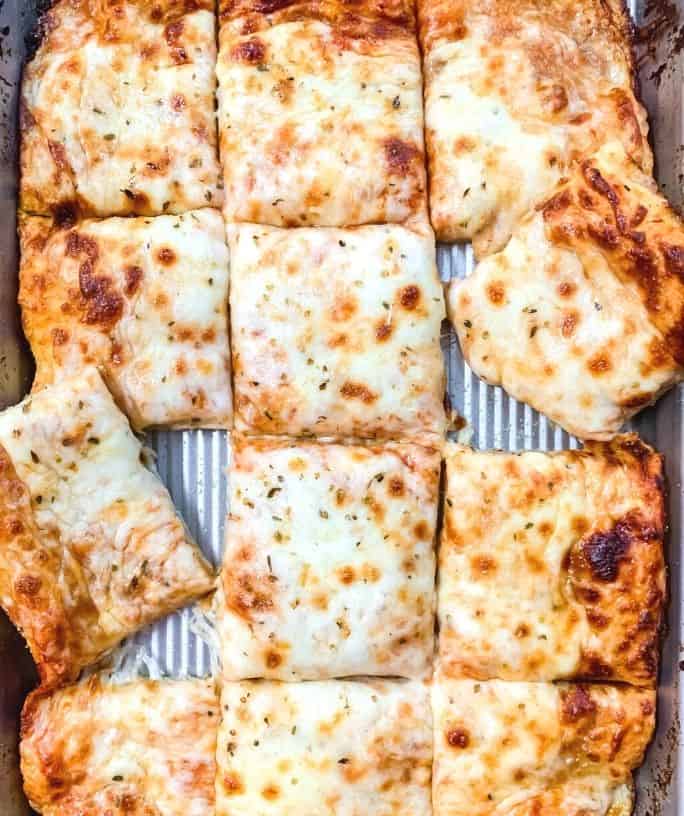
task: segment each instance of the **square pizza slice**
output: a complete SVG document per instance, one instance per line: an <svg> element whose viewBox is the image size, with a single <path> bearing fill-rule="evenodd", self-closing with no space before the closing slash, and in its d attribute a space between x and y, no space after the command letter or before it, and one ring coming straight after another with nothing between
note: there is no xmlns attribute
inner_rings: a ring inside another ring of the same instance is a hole
<svg viewBox="0 0 684 816"><path fill-rule="evenodd" d="M424 160L421 69L413 5L409 0L392 0L386 3L350 0L260 2L256 0L222 0L218 67L219 133L225 188L225 219L279 226L344 226L402 221L426 213L426 181Z"/></svg>
<svg viewBox="0 0 684 816"><path fill-rule="evenodd" d="M42 689L29 695L22 714L21 763L25 792L33 808L45 816L205 816L214 813L215 793L215 756L219 717L219 701L214 681L199 679L167 681L135 680L118 684L96 674L78 684L56 690Z"/></svg>
<svg viewBox="0 0 684 816"><path fill-rule="evenodd" d="M289 680L365 675L420 677L430 670L433 650L435 557L433 549L440 470L439 452L416 445L389 443L381 448L267 440L236 440L230 476L231 498L223 569L215 602L224 678L231 680L260 677Z"/></svg>
<svg viewBox="0 0 684 816"><path fill-rule="evenodd" d="M157 0L153 3L128 0L56 0L42 20L42 42L26 69L22 87L20 119L21 137L20 207L27 212L54 215L61 224L71 225L78 216L177 213L222 203L214 105L216 52L214 6L212 0Z"/></svg>
<svg viewBox="0 0 684 816"><path fill-rule="evenodd" d="M379 816L431 816L431 793L432 735L429 696L423 683L379 680L366 682L332 681L296 683L260 682L225 683L221 697L222 721L218 739L216 816Z"/></svg>
<svg viewBox="0 0 684 816"><path fill-rule="evenodd" d="M625 421L684 378L684 226L650 179L629 159L619 143L614 142L575 165L568 180L559 185L553 196L520 223L505 250L482 261L469 278L451 283L447 301L448 313L458 334L464 356L475 373L489 383L503 386L514 398L526 402L580 438L609 439Z"/></svg>
<svg viewBox="0 0 684 816"><path fill-rule="evenodd" d="M438 616L440 625L439 654L445 675L478 679L551 680L566 678L610 679L640 685L655 685L666 586L663 544L665 516L663 459L635 436L625 436L608 443L591 443L585 450L554 453L485 453L450 444L447 451L447 487L439 560Z"/></svg>
<svg viewBox="0 0 684 816"><path fill-rule="evenodd" d="M435 816L614 816L631 816L634 801L632 771L640 765L653 732L655 721L655 691L624 686L535 683L446 679L438 675L432 693L434 736L433 807Z"/></svg>
<svg viewBox="0 0 684 816"><path fill-rule="evenodd" d="M231 322L237 429L253 433L350 437L414 437L425 434L444 435L444 366L439 341L444 310L443 295L436 268L434 238L428 226L416 231L398 225L370 226L348 229L322 228L284 229L245 224L228 226L231 261Z"/></svg>
<svg viewBox="0 0 684 816"><path fill-rule="evenodd" d="M97 365L118 402L136 429L150 426L185 427L230 427L232 414L228 328L228 253L221 214L216 210L202 209L185 215L87 220L68 230L57 229L51 219L33 216L20 216L21 259L19 300L22 308L23 325L38 366L33 390L80 372L86 365Z"/></svg>
<svg viewBox="0 0 684 816"><path fill-rule="evenodd" d="M476 256L481 257L505 246L518 220L549 193L577 158L596 151L603 143L617 138L646 173L652 170L646 113L635 96L634 68L630 44L630 23L623 0L485 0L475 3L464 0L419 0L420 31L425 60L425 117L430 176L430 206L433 225L440 241L472 239Z"/></svg>
<svg viewBox="0 0 684 816"><path fill-rule="evenodd" d="M26 639L43 681L72 677L135 630L213 589L213 573L190 538L161 481L145 464L144 451L95 370L90 370L81 376L41 390L0 415L0 603Z"/></svg>

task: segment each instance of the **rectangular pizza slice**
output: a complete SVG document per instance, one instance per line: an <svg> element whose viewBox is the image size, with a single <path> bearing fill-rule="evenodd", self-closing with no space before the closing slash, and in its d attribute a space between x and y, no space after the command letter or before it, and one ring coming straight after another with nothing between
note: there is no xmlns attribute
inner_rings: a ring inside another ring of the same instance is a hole
<svg viewBox="0 0 684 816"><path fill-rule="evenodd" d="M235 441L230 479L231 496L224 562L216 603L224 678L231 680L260 677L290 680L365 675L420 677L430 670L433 649L435 560L433 551L440 469L439 452L416 445L389 443L381 448L267 440Z"/></svg>
<svg viewBox="0 0 684 816"><path fill-rule="evenodd" d="M482 261L468 279L451 282L446 305L467 362L477 374L491 384L501 385L516 399L526 402L580 438L609 439L632 416L684 378L684 225L653 185L615 142L575 165L569 177L542 206L522 220L505 250Z"/></svg>
<svg viewBox="0 0 684 816"><path fill-rule="evenodd" d="M634 802L632 772L640 764L655 727L655 691L624 686L535 683L446 679L438 675L432 691L434 734L433 805L435 816L592 816L630 816Z"/></svg>
<svg viewBox="0 0 684 816"><path fill-rule="evenodd" d="M42 20L42 43L27 67L23 79L20 114L21 144L20 207L27 212L54 215L61 224L71 225L79 215L105 216L134 213L142 214L177 213L205 206L221 206L221 198L214 103L216 53L214 5L210 0L156 0L152 3L129 0L56 0Z"/></svg>
<svg viewBox="0 0 684 816"><path fill-rule="evenodd" d="M440 626L439 652L444 673L457 678L540 680L571 678L611 679L641 685L655 685L665 591L664 538L664 475L662 458L635 436L622 436L610 443L591 443L585 450L554 453L483 453L452 444L448 445L446 499L439 557L438 613Z"/></svg>
<svg viewBox="0 0 684 816"><path fill-rule="evenodd" d="M224 684L221 699L222 722L218 737L216 804L216 816L431 816L431 790L432 738L430 704L427 689L421 682L379 681L362 682L344 681L285 683L262 681Z"/></svg>
<svg viewBox="0 0 684 816"><path fill-rule="evenodd" d="M414 231L398 225L368 226L350 229L320 228L284 229L245 224L228 226L231 261L231 324L237 429L253 433L350 437L414 437L425 434L444 435L444 367L439 341L444 310L443 295L436 268L434 238L429 227Z"/></svg>
<svg viewBox="0 0 684 816"><path fill-rule="evenodd" d="M23 327L38 365L34 390L79 372L87 365L96 365L135 428L153 426L188 427L229 427L232 420L228 326L228 253L221 214L217 210L203 209L182 215L82 221L73 229L59 230L51 219L20 215L21 259L19 300L22 308Z"/></svg>
<svg viewBox="0 0 684 816"><path fill-rule="evenodd" d="M42 689L29 695L22 714L21 765L26 795L33 807L44 816L213 816L215 799L215 756L219 717L219 701L214 681L199 679L166 681L136 680L116 685L95 674L78 684L56 690Z"/></svg>
<svg viewBox="0 0 684 816"><path fill-rule="evenodd" d="M222 0L218 67L219 135L225 187L225 212L227 220L283 226L341 226L404 221L417 215L426 216L426 182L424 160L421 67L411 0L392 0L382 3L348 0L262 2L258 0Z"/></svg>
<svg viewBox="0 0 684 816"><path fill-rule="evenodd" d="M89 370L79 377L41 390L0 415L0 602L27 642L44 682L75 677L81 668L92 662L138 628L212 590L214 574L192 542L161 481L145 464L145 453L95 370Z"/></svg>
<svg viewBox="0 0 684 816"><path fill-rule="evenodd" d="M419 0L420 33L424 53L426 138L430 173L430 205L433 225L440 241L471 239L478 258L505 246L518 220L548 193L578 157L591 153L607 140L620 139L625 149L647 173L652 169L646 114L635 95L629 21L623 0L483 0L475 3L464 0Z"/></svg>

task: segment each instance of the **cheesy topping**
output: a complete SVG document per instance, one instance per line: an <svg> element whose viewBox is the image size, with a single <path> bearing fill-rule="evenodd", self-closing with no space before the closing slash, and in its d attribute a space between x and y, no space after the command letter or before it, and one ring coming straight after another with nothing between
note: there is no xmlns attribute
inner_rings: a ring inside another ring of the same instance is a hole
<svg viewBox="0 0 684 816"><path fill-rule="evenodd" d="M607 444L594 443L585 450L549 454L528 452L522 454L484 453L449 444L447 454L447 486L439 561L439 651L444 673L456 677L540 680L580 677L654 685L657 673L659 639L665 593L663 459L632 435Z"/></svg>
<svg viewBox="0 0 684 816"><path fill-rule="evenodd" d="M426 184L424 162L421 71L413 8L409 2L379 3L338 0L267 3L249 1L223 3L218 64L219 133L226 195L225 219L281 226L342 226L401 221L426 212Z"/></svg>
<svg viewBox="0 0 684 816"><path fill-rule="evenodd" d="M130 633L212 589L212 572L190 539L158 477L143 465L143 450L97 374L91 370L78 377L40 391L0 415L0 602L27 640L43 681L72 677Z"/></svg>
<svg viewBox="0 0 684 816"><path fill-rule="evenodd" d="M22 254L19 299L22 309L23 325L38 365L34 390L70 374L78 374L86 364L98 366L119 403L136 429L149 426L194 427L227 427L231 421L231 403L228 340L228 254L220 212L204 208L184 215L86 221L69 230L55 230L50 219L26 216L19 218Z"/></svg>
<svg viewBox="0 0 684 816"><path fill-rule="evenodd" d="M444 367L439 341L444 310L442 289L437 276L433 235L428 227L415 232L400 226L370 226L353 229L307 228L288 230L250 225L228 226L231 257L231 319L237 429L250 432L370 437L404 437L432 433L441 437L444 432Z"/></svg>
<svg viewBox="0 0 684 816"><path fill-rule="evenodd" d="M80 684L55 691L41 690L29 696L22 715L21 763L26 793L33 807L45 816L206 816L214 813L215 757L219 709L217 692L212 680L159 681L139 680L121 685L109 685L96 675Z"/></svg>
<svg viewBox="0 0 684 816"><path fill-rule="evenodd" d="M24 73L21 103L21 208L32 213L53 214L62 223L71 225L78 215L96 215L177 213L204 206L221 206L214 101L216 55L214 5L210 0L196 0L185 4L172 0L143 3L136 0L57 0L46 14L43 23L44 40Z"/></svg>
<svg viewBox="0 0 684 816"><path fill-rule="evenodd" d="M251 442L238 440L234 449L230 481L231 497L224 563L216 604L224 677L231 680L255 677L286 679L318 679L351 675L421 676L430 669L433 647L434 584L435 565L433 547L440 466L439 453L415 445L390 443L380 448L264 440Z"/></svg>
<svg viewBox="0 0 684 816"><path fill-rule="evenodd" d="M426 687L419 683L395 681L352 682L334 681L298 683L254 682L224 684L221 701L223 719L218 738L216 816L405 816L431 816L430 781L432 746L430 707Z"/></svg>
<svg viewBox="0 0 684 816"><path fill-rule="evenodd" d="M430 169L430 203L432 222L440 241L472 239L477 257L499 250L506 244L519 219L550 192L578 157L586 156L611 139L621 139L625 149L647 173L652 169L646 114L634 95L628 19L621 0L517 0L485 0L475 3L464 0L420 0L419 7L421 37L424 53L426 138Z"/></svg>
<svg viewBox="0 0 684 816"><path fill-rule="evenodd" d="M492 681L450 680L438 675L432 693L434 732L433 809L435 816L596 816L631 816L633 801L631 771L639 765L654 729L655 692L626 686L553 684Z"/></svg>
<svg viewBox="0 0 684 816"><path fill-rule="evenodd" d="M502 385L514 398L528 403L580 438L609 439L625 421L684 378L684 227L652 182L629 160L619 144L613 143L576 166L568 179L540 209L523 219L505 250L481 262L471 277L451 284L446 306L471 369L489 383Z"/></svg>

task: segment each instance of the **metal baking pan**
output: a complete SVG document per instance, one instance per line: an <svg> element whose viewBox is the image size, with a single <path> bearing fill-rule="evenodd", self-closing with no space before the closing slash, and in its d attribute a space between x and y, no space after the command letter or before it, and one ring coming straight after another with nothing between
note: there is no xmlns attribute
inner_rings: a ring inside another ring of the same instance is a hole
<svg viewBox="0 0 684 816"><path fill-rule="evenodd" d="M684 782L679 721L681 707L680 666L684 669L682 649L682 499L684 390L681 386L639 417L631 427L666 455L669 484L670 529L667 546L670 571L670 600L659 690L657 734L638 777L638 816L674 816L684 812ZM33 367L21 333L16 301L17 251L15 214L17 195L17 104L22 63L34 45L38 0L0 0L0 408L18 401L29 389ZM630 4L639 30L636 39L642 97L649 110L659 182L675 207L684 206L684 53L684 0L633 0ZM218 565L222 547L226 498L227 434L211 431L149 433L147 442L158 454L157 466L178 507L206 555ZM462 360L454 334L445 328L443 340L451 405L467 420L475 447L554 450L578 446L577 442L537 413L509 398L501 389L485 385L472 374ZM26 692L35 681L31 662L20 638L0 612L0 816L22 816L31 812L22 795L17 756L18 714ZM210 669L209 649L190 630L190 612L185 610L138 634L135 639L169 675L207 673ZM442 279L466 274L473 265L470 248L441 246L437 251Z"/></svg>

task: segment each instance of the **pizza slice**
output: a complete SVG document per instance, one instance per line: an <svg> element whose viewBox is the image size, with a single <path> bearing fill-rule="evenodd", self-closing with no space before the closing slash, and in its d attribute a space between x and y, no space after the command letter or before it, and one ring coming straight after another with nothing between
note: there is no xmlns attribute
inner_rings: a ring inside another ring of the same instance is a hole
<svg viewBox="0 0 684 816"><path fill-rule="evenodd" d="M205 816L215 813L215 753L220 710L217 692L213 680L194 679L169 681L136 680L116 685L95 674L79 684L57 690L41 689L29 695L22 714L21 763L25 792L33 808L45 816Z"/></svg>
<svg viewBox="0 0 684 816"><path fill-rule="evenodd" d="M355 675L421 677L430 670L433 652L435 559L433 551L440 469L439 452L416 445L390 443L380 448L267 440L235 441L230 479L231 498L223 569L215 602L224 678L231 680L260 677L288 680L317 679Z"/></svg>
<svg viewBox="0 0 684 816"><path fill-rule="evenodd" d="M210 0L139 2L135 0L86 1L57 0L42 18L42 42L24 73L20 113L21 147L20 207L25 211L54 216L63 225L71 226L78 216L178 213L201 207L221 205L214 106L216 52L214 6Z"/></svg>
<svg viewBox="0 0 684 816"><path fill-rule="evenodd" d="M360 437L414 437L425 434L444 435L444 366L439 340L444 310L442 288L436 271L434 238L429 227L414 231L398 225L369 226L352 229L315 228L285 229L244 224L228 227L231 261L231 324L237 429L251 433Z"/></svg>
<svg viewBox="0 0 684 816"><path fill-rule="evenodd" d="M433 813L437 816L601 816L630 816L634 802L632 771L640 765L655 725L655 691L623 686L534 683L494 681L454 680L438 676L432 691L434 730Z"/></svg>
<svg viewBox="0 0 684 816"><path fill-rule="evenodd" d="M632 435L608 443L593 443L584 450L555 453L484 453L449 443L446 456L447 484L439 559L438 613L440 626L439 653L445 675L480 679L539 680L546 681L564 678L608 679L644 685L655 685L666 586L663 547L665 517L662 458Z"/></svg>
<svg viewBox="0 0 684 816"><path fill-rule="evenodd" d="M194 545L159 478L144 465L145 453L96 372L91 370L81 376L41 390L0 415L0 602L26 639L43 682L71 678L135 630L213 589L213 572Z"/></svg>
<svg viewBox="0 0 684 816"><path fill-rule="evenodd" d="M630 23L623 0L486 0L474 4L461 0L419 0L420 33L424 55L426 136L430 175L430 206L433 225L440 241L472 240L476 256L481 257L504 247L521 217L547 195L577 159L597 150L604 142L619 139L627 153L648 173L652 168L646 113L635 96L634 67L630 44Z"/></svg>
<svg viewBox="0 0 684 816"><path fill-rule="evenodd" d="M116 399L136 429L151 426L182 427L228 427L232 422L228 326L228 254L221 215L217 210L203 209L182 215L81 221L75 228L58 230L51 219L20 215L21 259L19 298L24 328L38 365L34 390L79 372L87 365L97 365Z"/></svg>
<svg viewBox="0 0 684 816"><path fill-rule="evenodd" d="M430 782L432 758L432 736L429 697L425 686L419 682L379 681L362 682L342 681L296 683L259 682L225 683L221 696L222 722L218 739L216 816L362 816L432 816Z"/></svg>
<svg viewBox="0 0 684 816"><path fill-rule="evenodd" d="M219 136L225 186L225 220L284 226L341 226L404 221L415 216L426 217L426 183L424 163L421 68L412 2L404 0L381 3L349 0L258 2L252 0L222 1L218 65Z"/></svg>
<svg viewBox="0 0 684 816"><path fill-rule="evenodd" d="M451 283L447 301L448 313L459 337L464 356L474 372L489 383L503 386L515 399L526 402L580 438L609 439L625 421L684 378L684 229L681 221L656 189L654 183L635 166L616 142L574 166L571 175L539 209L527 215L504 251L482 261L469 278Z"/></svg>

